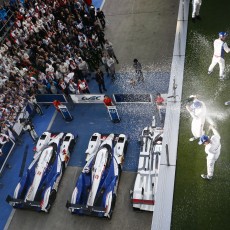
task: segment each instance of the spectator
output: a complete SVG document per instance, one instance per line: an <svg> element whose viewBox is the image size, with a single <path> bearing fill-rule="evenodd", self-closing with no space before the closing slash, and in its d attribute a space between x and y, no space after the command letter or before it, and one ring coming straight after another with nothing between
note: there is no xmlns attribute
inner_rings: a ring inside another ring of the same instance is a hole
<svg viewBox="0 0 230 230"><path fill-rule="evenodd" d="M103 93L103 91L101 90L107 91L105 87L104 78L104 74L98 67L96 74L95 73L96 80L98 84L100 94L101 93Z"/></svg>
<svg viewBox="0 0 230 230"><path fill-rule="evenodd" d="M105 49L110 57L114 58L116 61L118 65L119 63L119 61L118 61L113 49L113 44L107 40L105 40Z"/></svg>
<svg viewBox="0 0 230 230"><path fill-rule="evenodd" d="M90 93L87 82L85 81L87 80L80 80L79 78L77 86L78 88L78 93L85 94L90 94Z"/></svg>

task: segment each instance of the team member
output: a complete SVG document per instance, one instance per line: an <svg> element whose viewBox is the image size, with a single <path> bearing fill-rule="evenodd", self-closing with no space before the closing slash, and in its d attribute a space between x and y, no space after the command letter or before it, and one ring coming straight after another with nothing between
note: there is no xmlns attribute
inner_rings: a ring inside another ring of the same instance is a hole
<svg viewBox="0 0 230 230"><path fill-rule="evenodd" d="M157 93L155 100L155 102L157 106L158 110L160 108L158 107L164 105L164 99L161 95L160 93Z"/></svg>
<svg viewBox="0 0 230 230"><path fill-rule="evenodd" d="M113 106L113 104L112 100L109 96L105 95L104 98L103 103L104 101L105 106Z"/></svg>
<svg viewBox="0 0 230 230"><path fill-rule="evenodd" d="M54 106L58 112L60 112L59 105L61 105L61 102L58 100L54 100L53 103Z"/></svg>
<svg viewBox="0 0 230 230"><path fill-rule="evenodd" d="M208 74L211 74L213 70L217 63L219 64L219 69L220 67L219 74L220 80L223 80L224 78L225 63L224 56L224 51L228 53L230 52L230 49L225 41L225 40L228 35L228 33L224 32L220 32L219 35L219 39L216 39L214 42L214 54L213 56L211 65L210 65L208 70Z"/></svg>
<svg viewBox="0 0 230 230"><path fill-rule="evenodd" d="M191 127L191 131L193 135L193 137L189 139L189 141L193 141L199 138L203 135L204 132L203 129L205 121L206 113L206 107L204 103L196 98L195 96L193 102L191 106L187 105L186 104L186 108L190 114L193 119L192 122Z"/></svg>
<svg viewBox="0 0 230 230"><path fill-rule="evenodd" d="M213 131L213 134L210 139L208 136L204 135L203 134L200 138L199 145L204 144L205 146L205 152L207 155L206 160L207 158L207 174L201 174L201 176L204 180L205 179L211 180L213 176L214 172L214 167L215 163L218 158L220 154L221 146L220 140L220 136L216 129L214 127L210 126L209 128Z"/></svg>
<svg viewBox="0 0 230 230"><path fill-rule="evenodd" d="M200 9L202 2L202 0L193 0L192 4L193 4L192 16L192 20L195 21L196 17L199 21L201 19L200 14Z"/></svg>

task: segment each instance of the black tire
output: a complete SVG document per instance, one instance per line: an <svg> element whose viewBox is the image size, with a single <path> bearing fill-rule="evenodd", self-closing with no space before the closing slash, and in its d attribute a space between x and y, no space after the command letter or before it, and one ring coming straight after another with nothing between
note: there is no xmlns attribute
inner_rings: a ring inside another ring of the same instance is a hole
<svg viewBox="0 0 230 230"><path fill-rule="evenodd" d="M47 210L49 212L52 206L52 205L56 199L57 192L55 191L57 190L52 189L50 194L49 199Z"/></svg>
<svg viewBox="0 0 230 230"><path fill-rule="evenodd" d="M70 144L69 149L70 154L72 154L74 149L75 143L76 145L76 140L71 140Z"/></svg>
<svg viewBox="0 0 230 230"><path fill-rule="evenodd" d="M66 167L65 162L62 162L62 173L64 174Z"/></svg>
<svg viewBox="0 0 230 230"><path fill-rule="evenodd" d="M113 197L111 207L109 214L109 218L107 219L111 220L112 219L113 211L115 207L116 200L116 196L114 193Z"/></svg>
<svg viewBox="0 0 230 230"><path fill-rule="evenodd" d="M124 156L127 152L128 142L126 140L124 148Z"/></svg>

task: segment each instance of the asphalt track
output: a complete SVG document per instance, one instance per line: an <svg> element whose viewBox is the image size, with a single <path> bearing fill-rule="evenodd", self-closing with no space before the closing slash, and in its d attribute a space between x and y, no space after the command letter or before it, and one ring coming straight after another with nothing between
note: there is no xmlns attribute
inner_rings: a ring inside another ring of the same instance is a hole
<svg viewBox="0 0 230 230"><path fill-rule="evenodd" d="M134 58L138 58L142 64L146 73L150 74L156 71L165 72L170 72L175 34L176 23L179 0L144 0L140 1L134 0L119 0L115 1L107 0L104 5L103 9L106 15L108 25L106 31L106 35L113 44L120 63L117 69L121 73L126 73L132 66L132 62ZM123 172L119 186L117 200L112 220L110 221L93 217L86 217L71 215L65 207L66 200L70 198L76 179L82 167L68 166L59 188L57 198L49 214L32 212L33 211L16 210L7 229L74 229L92 229L96 228L100 230L107 229L151 229L152 213L140 212L134 212L131 208L129 191L133 186L136 174L133 172ZM148 86L143 85L143 89ZM111 133L113 129L111 125ZM153 78L153 84L155 79Z"/></svg>

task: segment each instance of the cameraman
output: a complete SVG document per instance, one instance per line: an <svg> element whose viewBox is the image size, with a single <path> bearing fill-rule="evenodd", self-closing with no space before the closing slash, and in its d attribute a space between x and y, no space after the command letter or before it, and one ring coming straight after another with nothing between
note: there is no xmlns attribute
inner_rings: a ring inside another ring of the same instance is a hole
<svg viewBox="0 0 230 230"><path fill-rule="evenodd" d="M34 126L31 120L32 119L27 118L29 119L22 118L21 117L20 122L23 126L23 130L26 131L28 131L30 135L34 142L36 142L38 138L38 136L34 128Z"/></svg>

